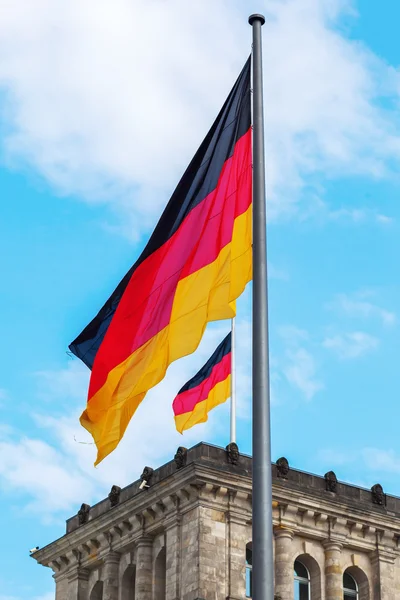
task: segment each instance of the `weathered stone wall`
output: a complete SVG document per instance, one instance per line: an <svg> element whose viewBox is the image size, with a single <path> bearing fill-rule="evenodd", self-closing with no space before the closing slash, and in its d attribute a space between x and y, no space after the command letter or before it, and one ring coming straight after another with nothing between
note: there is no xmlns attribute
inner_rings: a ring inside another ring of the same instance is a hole
<svg viewBox="0 0 400 600"><path fill-rule="evenodd" d="M251 459L241 456L237 464L229 463L224 450L201 444L188 452L186 465L169 464L153 473L148 489L139 490L138 482L104 500L88 512L86 508L67 523L67 535L35 553L36 561L53 569L56 583L56 600L232 600L245 598L245 547L251 540ZM301 561L310 574L311 600L343 600L343 573L347 569L359 586L359 600L398 600L400 596L400 503L398 499L385 497L379 488L369 491L338 483L330 476L329 480L289 469L284 461L273 467L275 592L283 600L294 600L293 566L296 559Z"/></svg>
<svg viewBox="0 0 400 600"><path fill-rule="evenodd" d="M215 598L215 600L223 600L227 597L226 588L226 511L200 506L199 523L199 598Z"/></svg>
<svg viewBox="0 0 400 600"><path fill-rule="evenodd" d="M190 600L197 597L199 582L199 565L200 561L199 544L200 531L199 520L200 507L194 507L189 510L184 512L182 516L181 537L182 537L179 570L181 585L181 596L186 600Z"/></svg>

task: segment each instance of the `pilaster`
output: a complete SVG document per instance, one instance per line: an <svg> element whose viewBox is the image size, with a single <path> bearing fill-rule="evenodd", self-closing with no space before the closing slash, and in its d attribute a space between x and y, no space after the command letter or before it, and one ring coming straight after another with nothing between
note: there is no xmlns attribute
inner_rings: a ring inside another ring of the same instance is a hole
<svg viewBox="0 0 400 600"><path fill-rule="evenodd" d="M342 545L340 542L329 539L322 542L325 550L325 576L326 600L343 600L343 577L341 563L341 557Z"/></svg>
<svg viewBox="0 0 400 600"><path fill-rule="evenodd" d="M199 507L194 507L182 514L181 535L181 540L182 556L185 556L181 571L181 600L194 600L200 597L199 592L199 585L200 577L199 564L200 560L199 551L199 538L200 532Z"/></svg>
<svg viewBox="0 0 400 600"><path fill-rule="evenodd" d="M88 595L88 590L89 570L78 567L68 574L67 579L68 580L67 597L68 600L86 600Z"/></svg>
<svg viewBox="0 0 400 600"><path fill-rule="evenodd" d="M111 551L105 556L104 561L104 583L103 600L118 600L119 578L119 570L120 554L116 552Z"/></svg>
<svg viewBox="0 0 400 600"><path fill-rule="evenodd" d="M372 569L372 586L374 600L395 600L395 563L396 553L378 548L370 554L370 557Z"/></svg>
<svg viewBox="0 0 400 600"><path fill-rule="evenodd" d="M275 545L275 595L280 597L283 600L294 600L293 570L293 559L292 542L294 533L291 529L280 526L274 527Z"/></svg>
<svg viewBox="0 0 400 600"><path fill-rule="evenodd" d="M180 527L181 521L180 515L176 514L167 521L165 525L166 562L166 600L179 600L180 596L180 575L182 567L180 557L181 533Z"/></svg>
<svg viewBox="0 0 400 600"><path fill-rule="evenodd" d="M240 600L246 597L246 545L251 539L251 532L246 517L233 511L228 511L227 516L227 560L228 566L227 570L228 590L228 600Z"/></svg>
<svg viewBox="0 0 400 600"><path fill-rule="evenodd" d="M135 600L152 600L152 559L153 539L150 537L143 537L138 540L137 545L136 581L135 588Z"/></svg>
<svg viewBox="0 0 400 600"><path fill-rule="evenodd" d="M226 586L226 529L225 514L222 510L199 506L199 513L199 597L206 599L211 598L214 600L225 600L227 595Z"/></svg>

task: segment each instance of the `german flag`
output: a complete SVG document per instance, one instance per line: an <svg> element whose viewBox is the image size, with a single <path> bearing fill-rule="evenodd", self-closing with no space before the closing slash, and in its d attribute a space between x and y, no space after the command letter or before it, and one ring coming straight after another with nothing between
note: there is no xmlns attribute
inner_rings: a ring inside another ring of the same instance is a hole
<svg viewBox="0 0 400 600"><path fill-rule="evenodd" d="M185 430L199 423L206 422L208 418L208 413L211 409L224 402L231 396L231 332L226 337L219 345L213 354L207 362L192 379L183 386L176 397L173 402L173 409L175 417L176 428L181 434Z"/></svg>
<svg viewBox="0 0 400 600"><path fill-rule="evenodd" d="M251 211L252 189L251 141L250 60L249 58L212 127L188 167L166 207L146 247L97 315L68 348L92 370L86 408L79 421L92 435L98 449L96 465L118 445L132 416L148 391L163 379L170 363L195 351L203 335L207 322L231 318L235 315L235 302L251 279Z"/></svg>

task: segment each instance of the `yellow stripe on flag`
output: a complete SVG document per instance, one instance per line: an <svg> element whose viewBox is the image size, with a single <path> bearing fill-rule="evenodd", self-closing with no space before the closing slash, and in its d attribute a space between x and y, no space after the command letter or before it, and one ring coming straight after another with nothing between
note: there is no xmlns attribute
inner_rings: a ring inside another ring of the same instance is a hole
<svg viewBox="0 0 400 600"><path fill-rule="evenodd" d="M181 433L197 424L205 422L208 420L208 414L212 409L226 401L230 397L231 391L231 376L229 375L224 381L218 382L210 392L208 398L196 404L193 411L181 414L175 416L176 429Z"/></svg>
<svg viewBox="0 0 400 600"><path fill-rule="evenodd" d="M235 219L231 243L223 248L215 261L179 282L176 291L173 304L170 323L162 330L111 371L105 383L90 400L80 419L81 423L93 436L98 450L96 465L117 446L124 433L131 418L148 391L163 379L169 365L174 361L195 351L199 344L205 329L207 322L232 318L235 314L235 301L243 291L252 276L251 227L251 205L247 211Z"/></svg>

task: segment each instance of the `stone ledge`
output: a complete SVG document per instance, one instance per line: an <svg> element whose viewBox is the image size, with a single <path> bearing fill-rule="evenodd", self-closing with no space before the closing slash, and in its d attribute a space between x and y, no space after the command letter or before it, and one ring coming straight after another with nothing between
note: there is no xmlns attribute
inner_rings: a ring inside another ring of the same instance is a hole
<svg viewBox="0 0 400 600"><path fill-rule="evenodd" d="M272 474L274 487L279 494L279 489L297 491L314 497L338 502L351 507L374 513L389 514L394 517L400 517L400 498L385 495L385 504L381 506L373 503L370 490L337 481L336 493L326 490L326 478L292 468L289 468L285 476L279 475L279 468L276 464L272 464ZM210 467L216 471L225 474L227 479L234 477L239 478L251 478L252 460L250 456L241 454L238 465L233 465L228 462L225 449L201 442L187 451L187 459L186 466L178 470L174 460L170 461L153 472L149 490L166 479L183 472L189 467L194 464L205 467ZM146 493L139 489L142 480L138 479L120 491L119 506L139 494ZM89 520L93 520L100 515L117 508L110 505L110 500L106 498L90 508ZM66 532L70 533L79 527L78 517L75 515L66 521Z"/></svg>

